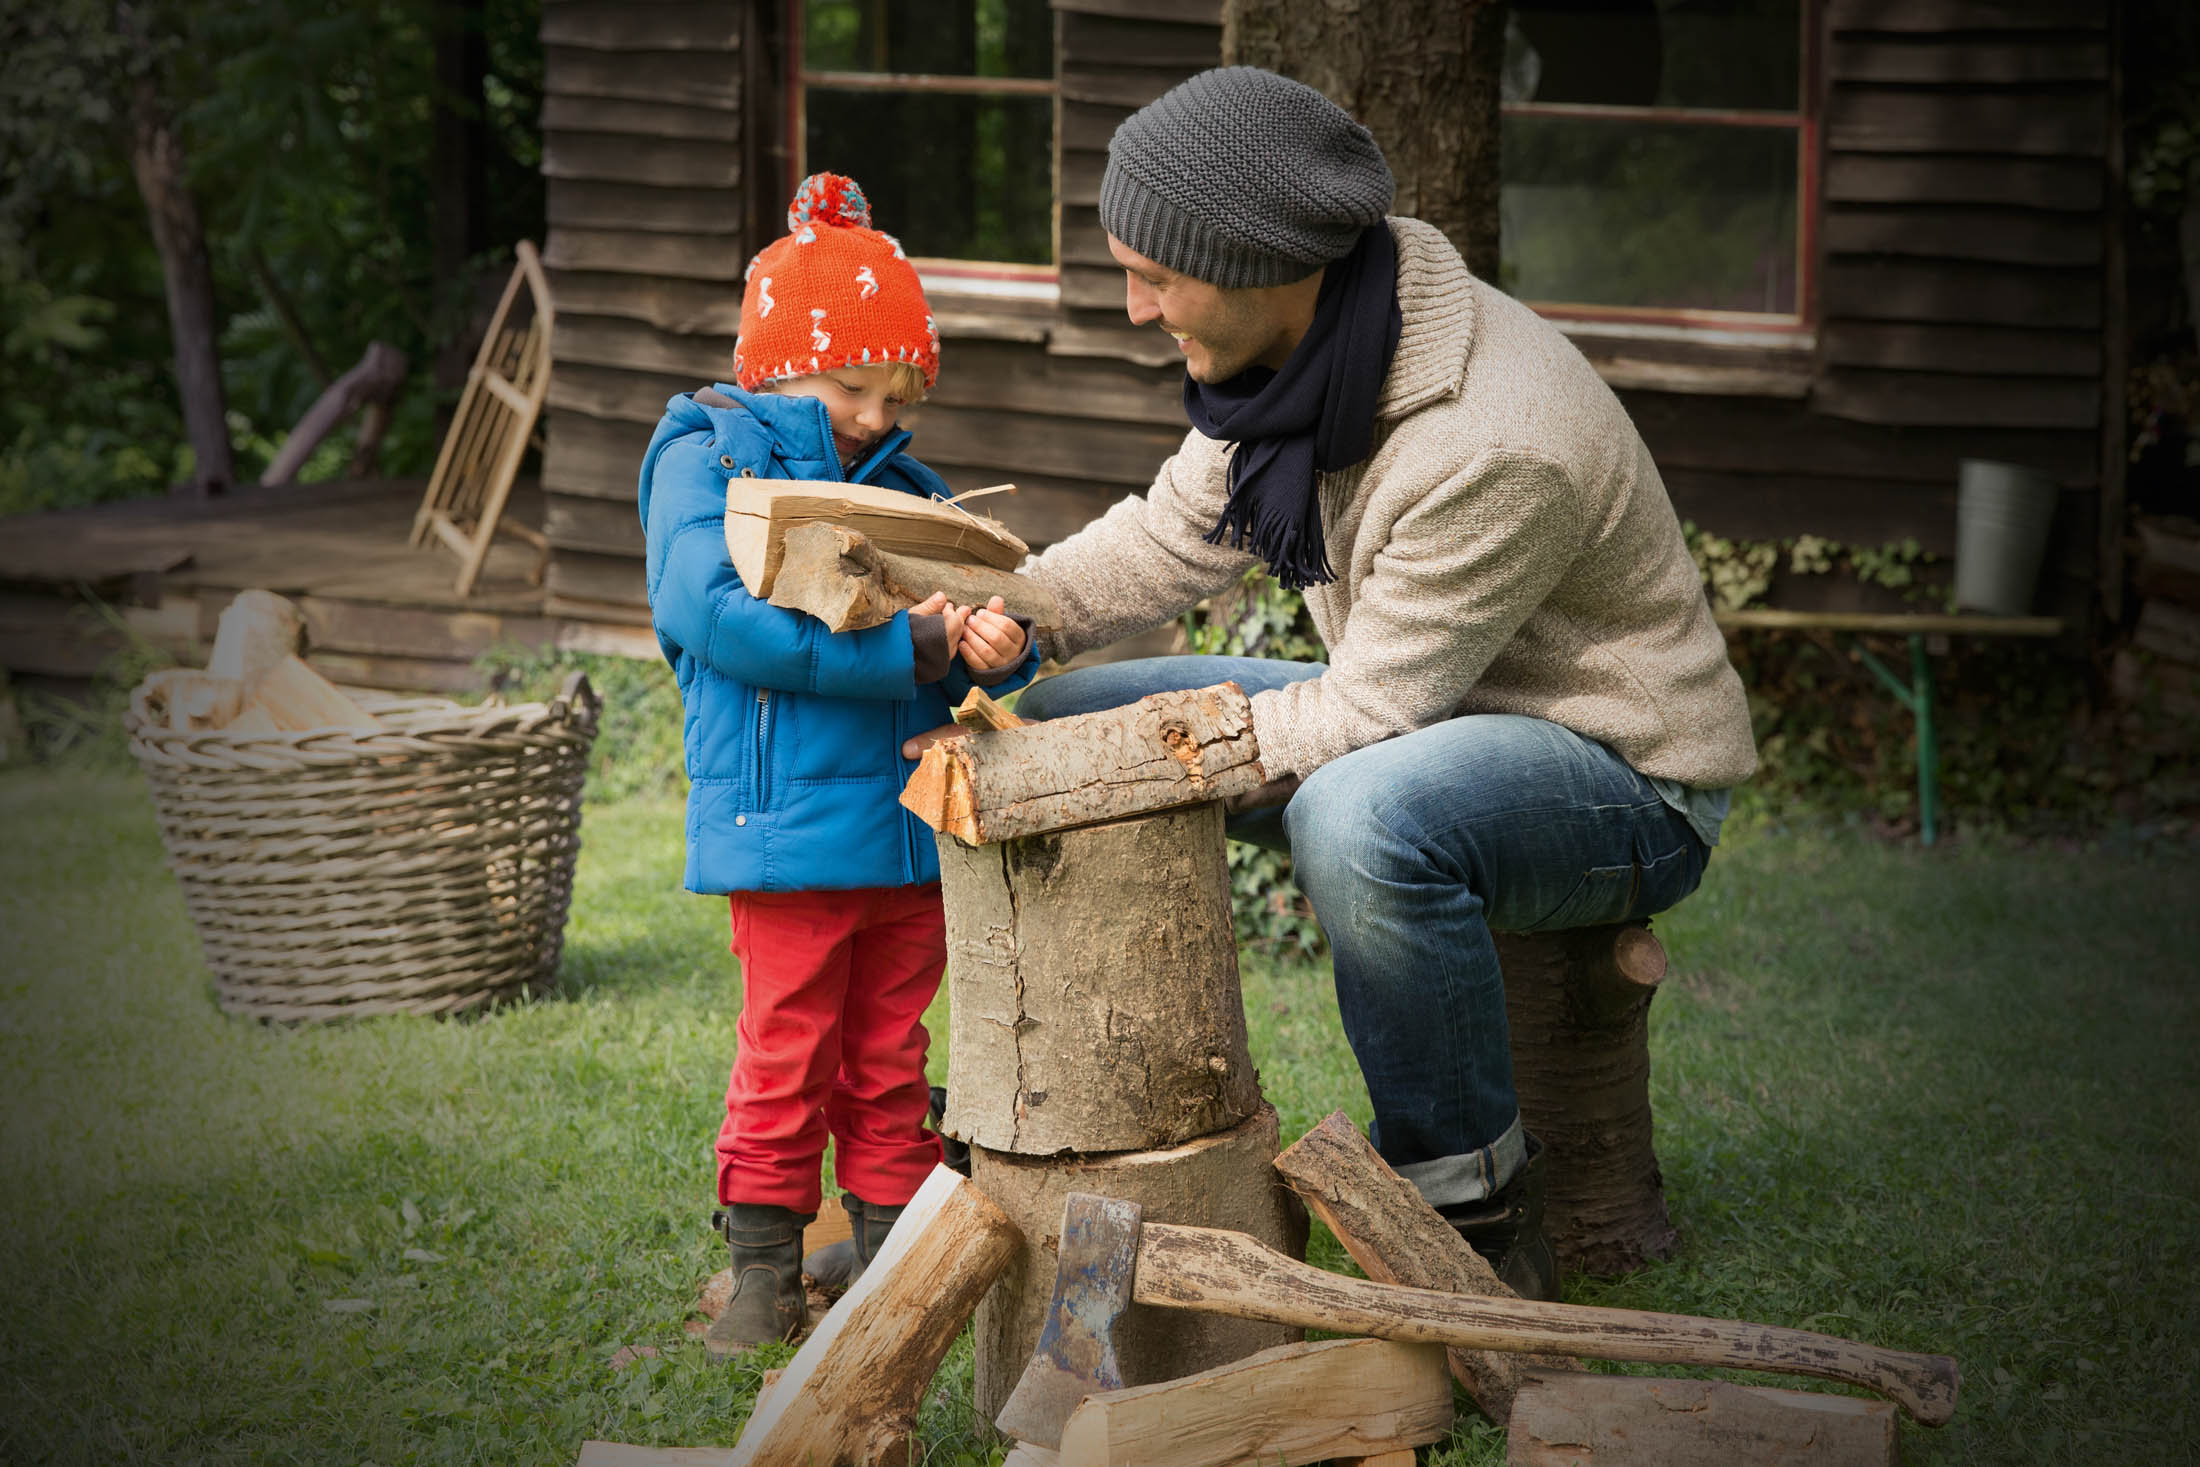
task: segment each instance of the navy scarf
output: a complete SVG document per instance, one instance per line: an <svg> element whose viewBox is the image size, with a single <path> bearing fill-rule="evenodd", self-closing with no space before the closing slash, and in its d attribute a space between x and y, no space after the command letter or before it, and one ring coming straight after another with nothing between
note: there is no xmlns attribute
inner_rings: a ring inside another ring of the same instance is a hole
<svg viewBox="0 0 2200 1467"><path fill-rule="evenodd" d="M1280 370L1254 365L1220 384L1200 384L1187 374L1182 397L1190 424L1207 437L1239 444L1229 464L1226 507L1205 541L1253 550L1287 589L1332 581L1322 530L1315 473L1345 468L1365 460L1371 448L1376 404L1403 326L1396 298L1396 246L1385 223L1366 228L1352 251L1327 267L1310 328Z"/></svg>

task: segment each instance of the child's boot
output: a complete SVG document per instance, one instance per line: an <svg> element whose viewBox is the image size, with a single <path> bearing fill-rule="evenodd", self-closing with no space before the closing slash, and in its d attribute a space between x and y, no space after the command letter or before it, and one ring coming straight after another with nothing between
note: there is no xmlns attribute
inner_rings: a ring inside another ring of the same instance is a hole
<svg viewBox="0 0 2200 1467"><path fill-rule="evenodd" d="M713 1214L713 1222L728 1241L733 1277L732 1295L704 1338L709 1357L719 1361L766 1341L792 1339L806 1324L806 1306L801 1277L802 1228L814 1218L777 1205L730 1203Z"/></svg>
<svg viewBox="0 0 2200 1467"><path fill-rule="evenodd" d="M851 1237L826 1245L808 1259L803 1271L824 1289L848 1288L860 1279L904 1209L902 1205L888 1207L867 1203L853 1194L843 1192L841 1201L851 1225Z"/></svg>

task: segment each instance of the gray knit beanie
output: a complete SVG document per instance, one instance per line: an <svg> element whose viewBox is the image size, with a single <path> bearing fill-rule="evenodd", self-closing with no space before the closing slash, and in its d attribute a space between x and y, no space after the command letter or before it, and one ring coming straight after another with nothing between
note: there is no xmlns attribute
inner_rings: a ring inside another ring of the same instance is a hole
<svg viewBox="0 0 2200 1467"><path fill-rule="evenodd" d="M1109 234L1166 268L1224 288L1272 286L1295 281L1349 252L1365 228L1382 220L1395 194L1394 179L1371 133L1318 90L1254 66L1209 69L1183 82L1121 123L1112 138L1099 199L1100 220Z"/></svg>

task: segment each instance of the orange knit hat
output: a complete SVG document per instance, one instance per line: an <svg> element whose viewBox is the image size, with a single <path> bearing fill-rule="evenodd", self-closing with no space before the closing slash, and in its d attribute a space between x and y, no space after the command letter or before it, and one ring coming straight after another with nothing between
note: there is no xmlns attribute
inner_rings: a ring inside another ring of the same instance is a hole
<svg viewBox="0 0 2200 1467"><path fill-rule="evenodd" d="M896 239L872 228L868 200L852 178L823 172L803 180L787 213L790 233L763 249L748 265L734 364L738 386L752 391L768 383L853 366L908 363L922 369L927 390L937 381L939 337L918 277Z"/></svg>

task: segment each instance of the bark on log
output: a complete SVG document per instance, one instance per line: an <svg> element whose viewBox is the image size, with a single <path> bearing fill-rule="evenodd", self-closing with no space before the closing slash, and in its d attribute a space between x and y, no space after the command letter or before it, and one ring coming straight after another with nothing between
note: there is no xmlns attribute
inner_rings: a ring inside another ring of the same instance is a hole
<svg viewBox="0 0 2200 1467"><path fill-rule="evenodd" d="M977 847L939 837L949 959L951 1086L944 1130L973 1145L1028 1155L1144 1151L1225 1130L1253 1114L1261 1098L1247 1045L1219 805L1207 804L1142 818ZM1020 732L971 736L973 744L1023 737Z"/></svg>
<svg viewBox="0 0 2200 1467"><path fill-rule="evenodd" d="M1452 1395L1439 1348L1367 1339L1341 1339L1283 1346L1187 1377L1088 1396L1069 1416L1058 1449L1059 1467L1210 1467L1219 1463L1252 1463L1262 1467L1289 1467L1442 1441L1453 1425Z"/></svg>
<svg viewBox="0 0 2200 1467"><path fill-rule="evenodd" d="M869 1268L811 1335L766 1397L760 1399L733 1450L730 1467L859 1467L904 1460L919 1405L946 1350L960 1333L973 1305L1015 1254L1019 1239L1008 1217L978 1188L942 1166L920 1188Z"/></svg>
<svg viewBox="0 0 2200 1467"><path fill-rule="evenodd" d="M1264 1104L1248 1119L1227 1130L1166 1149L1066 1158L1033 1158L973 1146L972 1181L1016 1223L1023 1243L976 1310L974 1400L977 1415L990 1422L1005 1403L1031 1357L1055 1284L1063 1203L1071 1192L1091 1192L1140 1203L1145 1219L1243 1231L1294 1257L1304 1256L1306 1213L1273 1173L1279 1126L1274 1110ZM1115 1336L1127 1385L1141 1385L1195 1373L1301 1338L1296 1328L1224 1316L1132 1306ZM951 1093L964 1083L958 1073Z"/></svg>
<svg viewBox="0 0 2200 1467"><path fill-rule="evenodd" d="M1725 1467L1738 1462L1770 1467L1889 1467L1897 1460L1895 1406L1822 1393L1746 1386L1718 1381L1575 1373L1554 1377L1531 1374L1524 1379L1508 1431L1508 1467Z"/></svg>
<svg viewBox="0 0 2200 1467"><path fill-rule="evenodd" d="M1276 1169L1314 1215L1327 1225L1366 1275L1375 1281L1458 1293L1516 1297L1491 1268L1422 1197L1420 1191L1385 1164L1358 1127L1341 1110L1330 1115L1276 1158ZM1501 1426L1509 1419L1523 1361L1517 1355L1453 1348L1446 1352L1451 1373L1491 1421Z"/></svg>
<svg viewBox="0 0 2200 1467"><path fill-rule="evenodd" d="M1031 618L1036 633L1051 633L1060 627L1060 612L1052 596L1036 583L1012 571L900 554L879 549L859 530L825 521L787 529L783 538L783 554L768 597L772 605L813 614L834 632L878 626L939 590L957 605L982 606L998 594L1010 614Z"/></svg>
<svg viewBox="0 0 2200 1467"><path fill-rule="evenodd" d="M1594 1275L1624 1274L1670 1254L1678 1237L1668 1217L1654 1148L1648 1086L1647 1009L1666 967L1664 951L1645 926L1621 924L1542 934L1496 934L1496 943L1505 984L1515 1086L1525 1127L1547 1146L1546 1227L1564 1264Z"/></svg>
<svg viewBox="0 0 2200 1467"><path fill-rule="evenodd" d="M1038 723L1025 728L936 743L927 749L900 803L936 829L974 846L1222 799L1251 791L1264 782L1247 696L1232 682L1208 688L1155 694L1123 707Z"/></svg>

